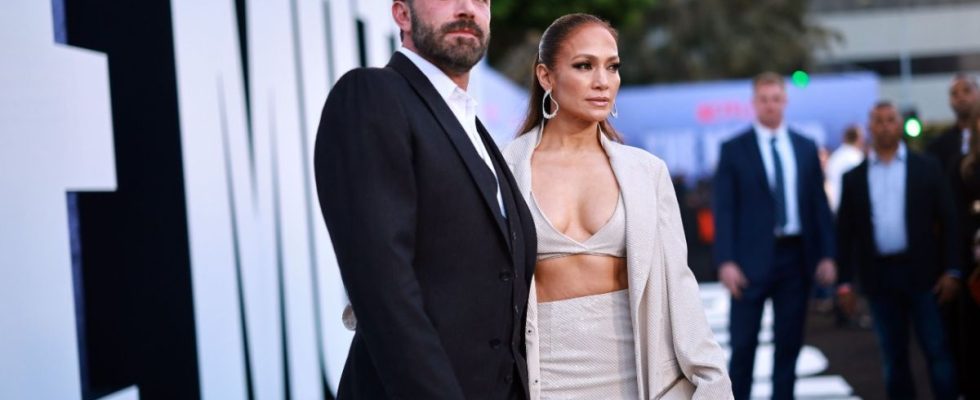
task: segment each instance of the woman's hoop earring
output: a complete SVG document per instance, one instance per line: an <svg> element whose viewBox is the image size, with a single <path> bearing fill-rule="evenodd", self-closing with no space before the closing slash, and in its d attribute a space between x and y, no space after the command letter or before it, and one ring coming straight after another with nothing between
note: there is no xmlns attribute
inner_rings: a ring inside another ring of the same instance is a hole
<svg viewBox="0 0 980 400"><path fill-rule="evenodd" d="M551 119L555 117L560 107L558 103L554 99L551 94L551 90L550 89L545 92L542 101L542 114L545 119ZM555 107L553 112L548 113L548 109L547 104L549 100L553 103Z"/></svg>
<svg viewBox="0 0 980 400"><path fill-rule="evenodd" d="M614 103L613 106L613 108L610 114L613 118L618 118L618 108L616 103Z"/></svg>

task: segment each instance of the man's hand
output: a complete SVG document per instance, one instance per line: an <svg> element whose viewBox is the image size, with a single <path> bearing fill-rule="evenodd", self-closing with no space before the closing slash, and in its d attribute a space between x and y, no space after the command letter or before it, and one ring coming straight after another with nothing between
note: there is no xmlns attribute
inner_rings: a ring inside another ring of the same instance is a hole
<svg viewBox="0 0 980 400"><path fill-rule="evenodd" d="M846 316L853 317L856 312L857 304L857 297L853 292L850 285L844 284L839 287L837 291L838 301L839 306Z"/></svg>
<svg viewBox="0 0 980 400"><path fill-rule="evenodd" d="M939 304L945 304L954 299L959 287L959 280L951 275L947 273L941 277L932 290L936 295Z"/></svg>
<svg viewBox="0 0 980 400"><path fill-rule="evenodd" d="M719 268L719 278L722 283L731 293L734 298L741 299L742 289L748 286L749 282L745 277L736 263L730 261L721 264Z"/></svg>
<svg viewBox="0 0 980 400"><path fill-rule="evenodd" d="M820 261L816 270L815 277L818 283L825 286L834 284L837 279L837 270L835 262L829 258L825 258Z"/></svg>
<svg viewBox="0 0 980 400"><path fill-rule="evenodd" d="M973 272L968 279L967 285L974 302L980 305L980 268L976 268Z"/></svg>

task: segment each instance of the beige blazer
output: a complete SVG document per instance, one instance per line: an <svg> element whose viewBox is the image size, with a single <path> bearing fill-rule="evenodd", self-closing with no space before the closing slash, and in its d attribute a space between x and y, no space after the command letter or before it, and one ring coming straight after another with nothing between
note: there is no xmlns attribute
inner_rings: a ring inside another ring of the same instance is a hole
<svg viewBox="0 0 980 400"><path fill-rule="evenodd" d="M617 143L600 134L602 145L609 159L625 202L628 281L631 317L634 330L638 392L642 399L732 399L731 384L727 373L725 354L714 339L703 310L697 283L687 264L687 248L675 193L666 165L663 161L643 150ZM540 128L516 138L503 152L526 201L530 202L531 178L531 156L540 139ZM527 315L526 341L531 400L540 400L540 364L537 330L537 305L535 285L532 279Z"/></svg>

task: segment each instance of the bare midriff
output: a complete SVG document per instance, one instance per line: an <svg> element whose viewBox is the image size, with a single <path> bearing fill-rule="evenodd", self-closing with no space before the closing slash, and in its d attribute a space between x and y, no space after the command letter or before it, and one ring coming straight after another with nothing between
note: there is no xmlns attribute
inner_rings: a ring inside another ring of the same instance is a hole
<svg viewBox="0 0 980 400"><path fill-rule="evenodd" d="M627 263L625 258L599 255L587 255L581 254L554 258L538 261L535 267L535 279L537 302L544 302L565 300L574 298L608 293L626 289L628 285Z"/></svg>

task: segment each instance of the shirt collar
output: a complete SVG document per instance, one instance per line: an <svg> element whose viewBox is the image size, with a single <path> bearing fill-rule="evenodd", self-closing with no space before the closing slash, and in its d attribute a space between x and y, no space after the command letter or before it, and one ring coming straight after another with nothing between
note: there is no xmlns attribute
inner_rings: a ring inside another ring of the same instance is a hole
<svg viewBox="0 0 980 400"><path fill-rule="evenodd" d="M907 155L907 151L906 146L904 142L900 142L899 147L893 160L893 161L904 162ZM869 151L868 158L871 164L881 164L876 150L872 149L872 151Z"/></svg>
<svg viewBox="0 0 980 400"><path fill-rule="evenodd" d="M775 136L779 142L788 138L788 130L784 121L775 129L771 129L763 125L756 120L753 125L758 141L762 143L768 144L771 139Z"/></svg>
<svg viewBox="0 0 980 400"><path fill-rule="evenodd" d="M443 99L448 103L456 96L462 94L468 103L475 106L475 100L456 84L452 79L436 66L415 52L401 45L398 50L400 52L412 61L428 79Z"/></svg>

